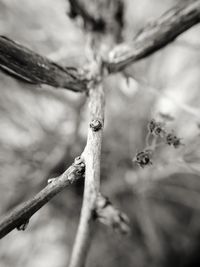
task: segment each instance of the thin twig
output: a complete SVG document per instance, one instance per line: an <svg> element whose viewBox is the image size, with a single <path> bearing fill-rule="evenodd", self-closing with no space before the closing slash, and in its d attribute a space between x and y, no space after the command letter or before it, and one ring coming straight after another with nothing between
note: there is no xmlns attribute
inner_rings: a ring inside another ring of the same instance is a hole
<svg viewBox="0 0 200 267"><path fill-rule="evenodd" d="M3 218L0 222L0 238L2 238L14 229L16 228L20 228L24 230L22 226L26 224L34 213L36 212L56 195L60 192L67 186L71 184L81 177L83 177L85 166L81 158L77 158L71 166L61 175L57 178L53 179L53 181L47 185L47 186L31 199L16 208L9 214Z"/></svg>
<svg viewBox="0 0 200 267"><path fill-rule="evenodd" d="M79 267L84 266L89 248L90 243L92 236L92 225L91 225L95 209L96 209L96 203L99 192L100 182L100 163L101 153L102 135L104 120L104 111L105 99L104 90L101 82L97 82L91 87L89 95L89 104L90 122L88 132L87 144L82 156L85 162L85 185L83 201L80 220L78 228L70 262L69 267Z"/></svg>

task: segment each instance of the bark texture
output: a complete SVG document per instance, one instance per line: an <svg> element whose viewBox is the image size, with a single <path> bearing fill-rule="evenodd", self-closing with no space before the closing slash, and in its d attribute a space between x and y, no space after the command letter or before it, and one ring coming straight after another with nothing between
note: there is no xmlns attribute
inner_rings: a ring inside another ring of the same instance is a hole
<svg viewBox="0 0 200 267"><path fill-rule="evenodd" d="M141 30L136 35L131 43L122 43L117 46L110 52L108 62L106 58L106 63L110 72L115 72L119 71L138 60L146 57L157 51L165 46L171 42L181 34L193 26L200 22L200 0L195 0L193 1L185 1L184 4L180 4L170 10L164 14L157 20L147 25Z"/></svg>
<svg viewBox="0 0 200 267"><path fill-rule="evenodd" d="M64 88L77 92L81 92L86 90L86 82L77 69L69 67L64 68L55 63L52 62L46 58L41 56L27 48L3 36L0 36L0 69L5 72L11 76L13 76L17 79L26 82L39 85L46 84L51 86L57 88L57 87Z"/></svg>

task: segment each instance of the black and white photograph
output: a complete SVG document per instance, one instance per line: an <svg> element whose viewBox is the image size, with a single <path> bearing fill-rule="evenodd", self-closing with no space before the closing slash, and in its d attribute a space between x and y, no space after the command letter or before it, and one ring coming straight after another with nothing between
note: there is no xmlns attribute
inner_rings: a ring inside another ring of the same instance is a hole
<svg viewBox="0 0 200 267"><path fill-rule="evenodd" d="M0 0L0 267L200 267L200 0Z"/></svg>

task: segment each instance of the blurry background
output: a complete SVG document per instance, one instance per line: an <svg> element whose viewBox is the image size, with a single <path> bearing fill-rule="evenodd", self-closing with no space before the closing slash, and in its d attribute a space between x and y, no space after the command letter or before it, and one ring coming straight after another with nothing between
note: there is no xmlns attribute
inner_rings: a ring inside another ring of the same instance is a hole
<svg viewBox="0 0 200 267"><path fill-rule="evenodd" d="M195 26L181 36L174 42L147 59L141 61L126 69L125 74L116 74L105 81L107 95L106 118L102 158L102 193L109 196L114 204L129 215L131 222L131 233L129 237L118 236L111 230L99 224L88 258L88 266L98 267L123 266L182 266L199 266L200 228L200 109L200 77L199 73L200 63L200 26ZM2 216L18 204L30 198L46 185L47 179L63 172L72 162L75 156L79 155L84 147L87 133L87 104L83 95L59 89L43 88L21 83L0 72L0 204L0 215ZM83 65L87 58L87 38L80 25L80 21L71 21L66 13L69 8L67 0L42 0L38 1L26 0L0 0L0 33L63 65L77 66ZM13 231L0 242L0 267L45 267L63 267L67 265L77 227L81 205L83 186L80 182L64 191L33 216L25 232ZM152 117L164 121L167 129L172 130L181 137L184 145L177 149L165 146L157 149L153 155L153 165L143 169L134 164L132 160L137 152L144 149L148 122ZM124 39L130 40L138 30L158 17L175 4L176 0L139 0L125 0L125 22L123 34ZM129 76L128 81L124 76Z"/></svg>

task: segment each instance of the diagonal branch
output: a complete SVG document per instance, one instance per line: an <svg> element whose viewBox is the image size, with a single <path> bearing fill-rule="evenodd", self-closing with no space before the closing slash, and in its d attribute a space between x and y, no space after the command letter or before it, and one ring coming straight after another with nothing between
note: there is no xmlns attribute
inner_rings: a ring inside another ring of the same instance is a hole
<svg viewBox="0 0 200 267"><path fill-rule="evenodd" d="M140 59L144 58L157 51L171 42L182 33L190 28L200 22L200 0L195 0L193 1L185 1L185 3L180 6L180 4L167 12L156 21L143 28L135 37L132 43L123 43L115 47L109 54L108 59L105 59L105 64L110 72L115 72L120 70ZM75 68L67 67L65 68L58 65L17 43L3 36L0 36L0 69L10 75L20 80L34 84L46 84L55 87L65 88L73 91L80 92L85 91L87 87L87 79Z"/></svg>
<svg viewBox="0 0 200 267"><path fill-rule="evenodd" d="M20 80L34 84L46 84L55 87L65 88L73 91L80 92L86 90L86 85L87 81L82 77L80 73L76 68L66 67L67 68L62 67L57 64L52 62L46 58L15 42L3 36L0 36L0 69L10 75Z"/></svg>
<svg viewBox="0 0 200 267"><path fill-rule="evenodd" d="M96 208L96 204L99 192L100 184L100 162L101 154L102 136L104 120L104 114L105 98L103 86L101 81L98 81L92 85L89 94L89 102L90 124L88 130L88 135L86 147L82 155L85 163L85 184L83 202L80 220L78 228L70 262L69 267L81 267L85 265L86 258L88 253L92 235L92 222L94 218L94 213Z"/></svg>
<svg viewBox="0 0 200 267"><path fill-rule="evenodd" d="M56 195L60 192L67 186L71 184L83 176L85 170L85 166L82 160L78 157L70 167L61 175L50 183L41 191L38 194L28 201L19 206L6 216L0 221L0 238L2 238L10 232L16 228L22 230L26 229L24 227L34 213L35 213L43 206L48 202Z"/></svg>
<svg viewBox="0 0 200 267"><path fill-rule="evenodd" d="M106 63L110 72L117 72L138 60L146 57L157 51L165 46L171 42L177 37L184 32L193 26L200 22L200 0L195 0L193 1L186 1L182 5L180 4L170 10L161 16L159 19L143 28L135 37L131 43L123 43L117 46L110 52L108 61Z"/></svg>

